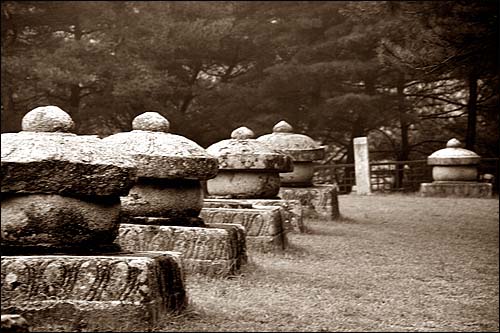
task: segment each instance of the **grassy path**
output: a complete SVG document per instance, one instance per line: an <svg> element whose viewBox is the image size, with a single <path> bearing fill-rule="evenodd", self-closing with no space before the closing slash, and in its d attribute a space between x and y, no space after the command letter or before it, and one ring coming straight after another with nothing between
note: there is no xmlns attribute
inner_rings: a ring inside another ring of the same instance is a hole
<svg viewBox="0 0 500 333"><path fill-rule="evenodd" d="M350 196L339 196L342 221L308 221L309 234L289 234L291 248L284 254L253 254L243 274L232 279L216 280L200 277L187 278L187 287L191 303L188 310L159 330L182 331L412 331L499 331L499 297L498 293L499 265L499 222L498 199L448 199L398 195Z"/></svg>

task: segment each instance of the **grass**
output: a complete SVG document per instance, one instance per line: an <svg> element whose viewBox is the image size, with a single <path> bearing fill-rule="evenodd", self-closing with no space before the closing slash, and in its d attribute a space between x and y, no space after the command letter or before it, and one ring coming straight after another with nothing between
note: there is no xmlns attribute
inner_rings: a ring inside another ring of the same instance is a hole
<svg viewBox="0 0 500 333"><path fill-rule="evenodd" d="M165 331L316 331L454 331L499 331L499 309L498 280L499 274L498 199L431 198L403 195L382 195L364 196L342 195L339 200L342 219L338 221L306 221L308 234L289 234L291 248L282 254L250 254L251 261L240 275L221 280L192 276L185 281L191 303L187 310L158 330Z"/></svg>

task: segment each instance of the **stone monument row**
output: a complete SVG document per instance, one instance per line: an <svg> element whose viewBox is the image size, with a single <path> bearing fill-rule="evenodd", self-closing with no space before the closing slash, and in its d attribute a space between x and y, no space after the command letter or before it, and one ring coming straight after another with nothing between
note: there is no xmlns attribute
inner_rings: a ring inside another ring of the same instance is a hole
<svg viewBox="0 0 500 333"><path fill-rule="evenodd" d="M299 199L304 209L304 217L317 218L331 220L339 217L339 211L336 185L317 185L313 184L314 167L314 161L319 160L323 158L325 148L316 143L312 138L303 134L293 133L293 127L285 121L280 121L273 128L273 133L260 136L256 140L266 144L274 149L282 152L290 156L293 161L294 169L292 173L281 173L281 187L279 193L279 197L286 200Z"/></svg>
<svg viewBox="0 0 500 333"><path fill-rule="evenodd" d="M281 205L265 204L266 199L276 199L280 186L279 172L289 172L293 170L292 161L288 156L272 149L254 139L255 135L251 130L245 127L241 127L231 132L231 138L215 143L207 148L208 153L219 158L219 172L216 177L207 181L206 186L209 197L205 202L206 203L200 214L209 221L221 221L227 223L238 223L243 225L247 232L247 245L249 249L265 252L285 249L287 245L287 240L283 217L285 209Z"/></svg>
<svg viewBox="0 0 500 333"><path fill-rule="evenodd" d="M446 147L435 152L428 156L427 163L433 166L432 171L433 183L421 183L420 192L422 196L428 196L445 197L449 196L464 197L492 197L492 184L478 182L478 167L481 157L472 151L462 148L459 140L453 138L448 141Z"/></svg>
<svg viewBox="0 0 500 333"><path fill-rule="evenodd" d="M209 155L201 146L186 138L169 132L169 121L156 112L146 112L136 117L132 123L132 131L114 134L102 140L122 154L132 159L137 169L138 181L130 190L127 196L121 197L122 221L116 241L122 249L130 251L179 251L181 255L185 273L199 273L214 276L225 276L237 273L241 266L247 261L244 228L237 224L205 224L199 215L202 208L204 195L201 181L216 177L218 170L218 162L216 158Z"/></svg>
<svg viewBox="0 0 500 333"><path fill-rule="evenodd" d="M120 216L120 196L126 196L137 180L136 169L131 161L95 136L80 136L70 133L74 123L68 114L55 106L37 107L23 117L21 133L1 133L1 220L1 255L2 313L22 315L34 331L114 331L149 330L173 312L182 310L187 302L180 257L175 252L122 252L114 242L119 230Z"/></svg>

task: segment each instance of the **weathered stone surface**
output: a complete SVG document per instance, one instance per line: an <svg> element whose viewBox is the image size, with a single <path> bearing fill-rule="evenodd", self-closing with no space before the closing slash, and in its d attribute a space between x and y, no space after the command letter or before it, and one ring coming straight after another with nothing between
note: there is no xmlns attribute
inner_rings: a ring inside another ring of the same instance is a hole
<svg viewBox="0 0 500 333"><path fill-rule="evenodd" d="M136 180L135 168L129 159L113 151L98 138L91 136L78 136L68 133L19 132L21 133L1 133L1 192L31 193L51 193L65 195L126 195Z"/></svg>
<svg viewBox="0 0 500 333"><path fill-rule="evenodd" d="M217 223L234 223L242 225L246 231L247 249L263 251L282 250L286 248L287 244L286 234L284 230L279 207L270 207L266 208L239 209L223 208L203 208L200 215L208 224Z"/></svg>
<svg viewBox="0 0 500 333"><path fill-rule="evenodd" d="M209 195L216 197L229 198L269 198L276 197L279 191L280 185L280 178L278 172L270 173L261 173L245 171L240 171L236 172L229 170L228 171L222 170L215 178L207 181L207 188Z"/></svg>
<svg viewBox="0 0 500 333"><path fill-rule="evenodd" d="M293 133L293 127L285 121L281 121L273 127L273 133L260 136L256 139L272 148L280 151L288 155L293 159L294 169L291 173L280 174L281 178L282 186L311 186L312 180L314 173L313 165L312 161L324 158L325 147L319 145L311 138L305 135Z"/></svg>
<svg viewBox="0 0 500 333"><path fill-rule="evenodd" d="M427 160L429 165L475 165L479 164L481 157L474 152L460 147L462 143L454 138L448 141L446 148L437 151L433 153L429 156Z"/></svg>
<svg viewBox="0 0 500 333"><path fill-rule="evenodd" d="M246 231L244 227L240 224L220 223L210 223L206 225L211 228L224 229L230 233L230 239L232 243L231 247L237 249L236 254L237 259L235 267L238 271L243 265L247 263L248 259L247 253L246 238Z"/></svg>
<svg viewBox="0 0 500 333"><path fill-rule="evenodd" d="M294 161L294 171L290 173L280 173L280 178L282 185L287 186L294 186L301 187L312 186L312 181L314 174L314 163L309 161L302 162L300 161Z"/></svg>
<svg viewBox="0 0 500 333"><path fill-rule="evenodd" d="M71 132L74 126L74 123L68 114L57 106L41 106L32 110L25 115L22 120L22 131L39 132Z"/></svg>
<svg viewBox="0 0 500 333"><path fill-rule="evenodd" d="M217 157L219 162L219 169L224 170L262 170L280 172L290 172L294 169L290 157L280 152L273 150L266 145L253 139L253 131L251 135L246 132L251 131L247 128L239 128L233 131L231 139L227 139L213 144L207 148L207 152L212 155ZM246 134L239 135L240 132Z"/></svg>
<svg viewBox="0 0 500 333"><path fill-rule="evenodd" d="M46 194L32 194L30 195L19 195L3 196L1 214L1 243L4 250L8 249L15 252L22 249L31 249L35 251L72 251L82 248L88 251L112 244L118 230L120 207L119 197L81 198L75 198Z"/></svg>
<svg viewBox="0 0 500 333"><path fill-rule="evenodd" d="M288 232L298 232L300 233L305 231L303 220L303 213L302 206L299 200L255 199L227 199L205 198L203 205L204 208L228 208L239 209L244 208L249 209L254 208L273 206L281 207L280 212L284 230Z"/></svg>
<svg viewBox="0 0 500 333"><path fill-rule="evenodd" d="M116 241L124 251L178 251L181 255L185 272L203 274L214 276L227 276L236 273L246 261L245 231L240 225L228 225L224 228L216 228L210 225L204 228L192 227L161 226L125 224L121 224L119 234Z"/></svg>
<svg viewBox="0 0 500 333"><path fill-rule="evenodd" d="M293 133L293 127L285 121L281 121L273 127L273 133L264 135L257 138L258 141L265 143L274 149L279 150L291 156L294 162L301 162L317 160L324 158L324 147L319 146L313 139L308 136L301 134Z"/></svg>
<svg viewBox="0 0 500 333"><path fill-rule="evenodd" d="M476 181L478 178L478 171L476 165L449 166L443 166L435 165L432 169L432 174L433 180L438 181Z"/></svg>
<svg viewBox="0 0 500 333"><path fill-rule="evenodd" d="M22 313L34 331L149 331L163 320L168 320L169 315L184 308L187 301L179 254L164 252L146 252L142 253L93 256L1 256L1 275L2 291L1 295L2 311L14 313Z"/></svg>
<svg viewBox="0 0 500 333"><path fill-rule="evenodd" d="M488 198L492 196L492 184L487 183L471 182L463 181L465 182L453 181L447 182L435 181L431 183L422 183L420 189L421 196L428 197L465 197L484 198Z"/></svg>
<svg viewBox="0 0 500 333"><path fill-rule="evenodd" d="M255 209L256 208L248 209L214 208L203 208L200 215L207 223L235 223L243 225L245 227L247 238L250 236L269 236L279 234L283 232L280 210L278 207L271 207L267 208Z"/></svg>
<svg viewBox="0 0 500 333"><path fill-rule="evenodd" d="M1 316L1 333L20 333L29 332L29 325L27 321L21 315L15 314L6 314Z"/></svg>
<svg viewBox="0 0 500 333"><path fill-rule="evenodd" d="M140 178L138 183L132 188L127 196L121 197L121 205L122 213L124 217L167 217L171 218L180 217L197 217L203 205L203 191L200 182L197 180L178 179L174 180L166 179L162 179Z"/></svg>
<svg viewBox="0 0 500 333"><path fill-rule="evenodd" d="M340 215L339 209L337 188L336 185L315 185L312 187L299 188L295 187L280 187L279 197L285 200L298 200L301 202L303 209L303 216L309 218L314 218L330 220L338 218Z"/></svg>
<svg viewBox="0 0 500 333"><path fill-rule="evenodd" d="M147 112L134 119L132 132L118 133L107 137L102 140L112 146L119 152L132 158L137 168L138 177L178 179L197 179L202 180L215 177L218 171L218 164L217 159L211 156L200 146L194 142L181 136L165 132L169 128L167 120L157 113L153 112Z"/></svg>
<svg viewBox="0 0 500 333"><path fill-rule="evenodd" d="M157 217L125 216L121 216L121 223L144 225L172 226L195 227L205 227L206 225L202 219L198 217L184 217L180 216L172 217Z"/></svg>

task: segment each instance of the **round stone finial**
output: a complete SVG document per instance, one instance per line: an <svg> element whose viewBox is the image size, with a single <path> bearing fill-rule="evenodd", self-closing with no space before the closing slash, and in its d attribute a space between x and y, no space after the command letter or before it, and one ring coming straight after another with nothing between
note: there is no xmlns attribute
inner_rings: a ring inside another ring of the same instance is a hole
<svg viewBox="0 0 500 333"><path fill-rule="evenodd" d="M291 133L293 132L293 128L290 124L283 120L279 122L273 127L273 132L276 133Z"/></svg>
<svg viewBox="0 0 500 333"><path fill-rule="evenodd" d="M254 132L250 129L246 127L240 127L236 129L231 133L231 138L234 139L250 139L255 138L255 136Z"/></svg>
<svg viewBox="0 0 500 333"><path fill-rule="evenodd" d="M462 145L460 141L455 138L453 138L449 140L446 145L447 148L460 148Z"/></svg>
<svg viewBox="0 0 500 333"><path fill-rule="evenodd" d="M41 106L43 107L38 107L28 112L22 119L22 130L30 132L70 132L74 126L74 123L68 113L56 106Z"/></svg>
<svg viewBox="0 0 500 333"><path fill-rule="evenodd" d="M132 125L132 130L139 130L157 132L168 132L170 125L167 119L157 112L146 112L134 118Z"/></svg>

